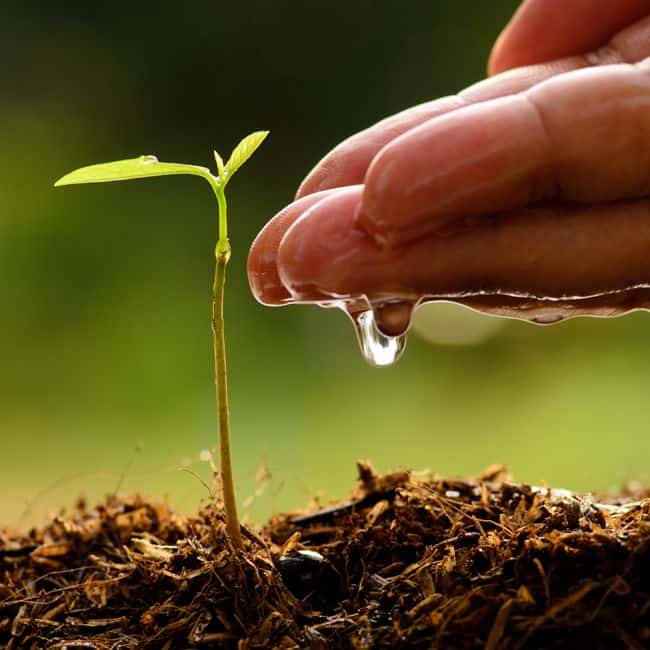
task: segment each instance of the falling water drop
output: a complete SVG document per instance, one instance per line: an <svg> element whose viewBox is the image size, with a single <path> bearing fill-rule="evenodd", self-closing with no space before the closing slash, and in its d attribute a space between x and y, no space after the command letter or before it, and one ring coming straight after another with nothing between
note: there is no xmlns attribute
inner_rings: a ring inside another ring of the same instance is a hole
<svg viewBox="0 0 650 650"><path fill-rule="evenodd" d="M399 359L405 348L407 339L406 333L395 336L387 335L381 332L377 326L373 311L369 309L355 314L350 314L355 326L358 341L363 357L373 366L386 366L390 365Z"/></svg>

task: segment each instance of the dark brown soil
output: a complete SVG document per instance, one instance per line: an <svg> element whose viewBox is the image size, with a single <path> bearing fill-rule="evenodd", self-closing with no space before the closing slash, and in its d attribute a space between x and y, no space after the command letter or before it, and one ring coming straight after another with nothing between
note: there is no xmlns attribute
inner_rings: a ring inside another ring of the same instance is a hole
<svg viewBox="0 0 650 650"><path fill-rule="evenodd" d="M498 468L473 481L414 477L403 471L379 477L368 464L360 463L360 484L348 501L320 511L273 517L260 532L246 532L246 551L237 554L229 547L221 511L214 505L189 518L141 497L111 498L93 509L80 502L75 511L23 536L0 532L0 647L7 648L324 648L650 648L650 501L643 501L650 493L640 488L628 489L615 503L629 505L621 508L594 503L592 499L514 484Z"/></svg>

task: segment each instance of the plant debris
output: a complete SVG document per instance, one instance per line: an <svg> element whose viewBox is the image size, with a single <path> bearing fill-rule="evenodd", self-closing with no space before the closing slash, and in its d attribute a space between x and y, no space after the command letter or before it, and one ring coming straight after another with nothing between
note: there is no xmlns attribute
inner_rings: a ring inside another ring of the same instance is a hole
<svg viewBox="0 0 650 650"><path fill-rule="evenodd" d="M110 498L93 509L81 501L68 516L54 517L48 525L20 536L0 530L0 648L115 648L312 648L513 648L647 648L650 642L650 491L633 484L615 499L596 501L592 497L514 483L502 468L491 468L478 479L449 479L398 472L379 476L368 463L359 463L360 485L346 502L297 514L275 516L257 533L243 528L244 550L239 552L229 544L222 508L214 504L189 517L138 496Z"/></svg>

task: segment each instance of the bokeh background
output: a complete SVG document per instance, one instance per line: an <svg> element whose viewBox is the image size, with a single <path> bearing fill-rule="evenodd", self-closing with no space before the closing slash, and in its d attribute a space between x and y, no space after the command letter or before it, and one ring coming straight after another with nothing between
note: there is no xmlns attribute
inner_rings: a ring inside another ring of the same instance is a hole
<svg viewBox="0 0 650 650"><path fill-rule="evenodd" d="M409 467L453 474L477 473L490 463L508 463L517 479L577 489L607 489L646 472L649 453L650 316L641 313L610 321L583 319L545 328L510 321L496 330L485 316L478 323L448 312L426 314L420 325L430 340L412 335L404 360L387 370L368 367L358 352L350 324L343 314L310 306L271 310L255 303L246 285L245 261L249 245L267 218L289 201L299 181L320 156L346 136L393 112L481 80L491 44L517 4L516 0L302 2L286 0L221 3L198 0L185 6L165 0L157 3L2 3L0 24L0 522L11 527L38 521L83 494L94 500L118 487L168 497L179 507L190 512L207 493L197 476L209 482L211 473L199 453L216 442L209 314L215 228L214 198L199 179L176 178L53 190L52 181L77 166L150 153L169 161L211 164L212 147L226 154L242 135L260 128L271 129L271 137L230 187L231 232L234 254L229 271L227 318L235 462L241 500L255 491L255 475L263 460L273 476L249 514L258 520L276 509L297 508L317 493L324 499L343 495L354 481L354 459L370 457L380 469ZM432 344L465 329L470 332L468 345Z"/></svg>

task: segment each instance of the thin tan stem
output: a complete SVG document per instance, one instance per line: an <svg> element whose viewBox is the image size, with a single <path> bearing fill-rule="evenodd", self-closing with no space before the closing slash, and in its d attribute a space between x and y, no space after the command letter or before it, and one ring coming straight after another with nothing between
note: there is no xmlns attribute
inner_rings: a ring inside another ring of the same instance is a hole
<svg viewBox="0 0 650 650"><path fill-rule="evenodd" d="M226 518L226 525L233 545L237 550L243 547L237 510L232 466L230 442L230 424L229 415L224 320L224 295L226 266L230 256L230 248L226 241L226 246L217 247L215 274L214 278L212 312L212 326L214 349L216 397L217 397L220 459L223 496Z"/></svg>

